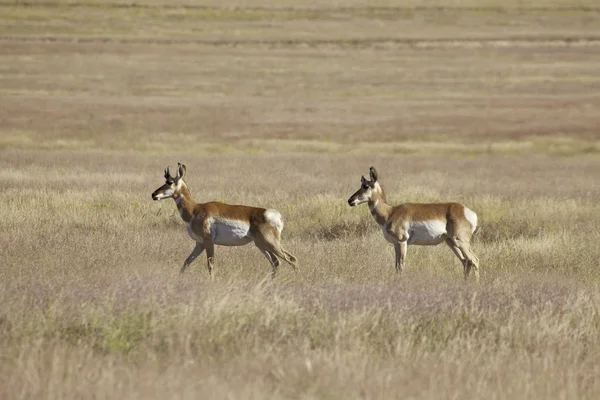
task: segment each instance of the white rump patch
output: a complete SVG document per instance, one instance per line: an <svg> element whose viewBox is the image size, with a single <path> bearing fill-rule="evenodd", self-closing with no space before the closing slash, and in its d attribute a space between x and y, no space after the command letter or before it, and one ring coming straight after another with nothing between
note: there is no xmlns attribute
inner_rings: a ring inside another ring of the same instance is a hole
<svg viewBox="0 0 600 400"><path fill-rule="evenodd" d="M264 213L264 215L265 219L281 233L283 229L284 225L281 215L277 210L271 209L267 209Z"/></svg>
<svg viewBox="0 0 600 400"><path fill-rule="evenodd" d="M472 232L473 234L477 227L477 222L478 222L476 213L466 207L464 207L464 213L465 217L471 225L472 227Z"/></svg>
<svg viewBox="0 0 600 400"><path fill-rule="evenodd" d="M446 222L439 220L430 220L428 221L414 221L410 223L408 231L408 244L421 245L436 245L444 241L447 237Z"/></svg>

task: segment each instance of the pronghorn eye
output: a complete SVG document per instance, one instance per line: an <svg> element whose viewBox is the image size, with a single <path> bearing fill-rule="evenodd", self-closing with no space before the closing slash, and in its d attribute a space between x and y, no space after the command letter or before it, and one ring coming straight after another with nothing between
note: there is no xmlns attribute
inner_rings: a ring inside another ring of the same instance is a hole
<svg viewBox="0 0 600 400"><path fill-rule="evenodd" d="M363 189L366 190L370 189L369 188L369 186L365 184L364 186L363 184Z"/></svg>

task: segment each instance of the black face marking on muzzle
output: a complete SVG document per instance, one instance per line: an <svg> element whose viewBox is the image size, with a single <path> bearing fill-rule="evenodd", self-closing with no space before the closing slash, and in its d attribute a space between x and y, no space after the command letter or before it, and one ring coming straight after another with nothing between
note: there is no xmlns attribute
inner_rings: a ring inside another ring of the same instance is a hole
<svg viewBox="0 0 600 400"><path fill-rule="evenodd" d="M157 195L171 188L171 186L168 182L164 184L152 193L152 199L155 200L160 200Z"/></svg>

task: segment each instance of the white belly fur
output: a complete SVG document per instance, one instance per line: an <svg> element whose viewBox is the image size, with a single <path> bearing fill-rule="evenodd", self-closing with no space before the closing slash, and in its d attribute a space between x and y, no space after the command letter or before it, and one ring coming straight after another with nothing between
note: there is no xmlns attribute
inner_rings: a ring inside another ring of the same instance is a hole
<svg viewBox="0 0 600 400"><path fill-rule="evenodd" d="M436 245L444 241L447 237L446 222L444 221L432 220L434 221L415 221L411 222L408 231L408 244L419 245Z"/></svg>
<svg viewBox="0 0 600 400"><path fill-rule="evenodd" d="M211 219L210 224L210 230L213 241L215 245L234 246L245 245L253 240L250 233L250 227L248 223L244 221L224 219ZM198 242L203 242L203 238L195 233L191 228L191 222L187 227L189 236L194 240Z"/></svg>

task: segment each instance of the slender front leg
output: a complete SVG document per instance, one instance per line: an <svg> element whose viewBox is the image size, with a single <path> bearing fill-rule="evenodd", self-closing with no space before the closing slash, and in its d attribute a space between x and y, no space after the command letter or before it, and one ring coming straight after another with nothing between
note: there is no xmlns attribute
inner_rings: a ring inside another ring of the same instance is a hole
<svg viewBox="0 0 600 400"><path fill-rule="evenodd" d="M197 242L192 252L187 258L184 263L179 273L183 273L187 268L197 257L199 255L204 251L204 244L200 242Z"/></svg>
<svg viewBox="0 0 600 400"><path fill-rule="evenodd" d="M404 268L405 264L405 260L407 251L407 241L400 241L394 243L395 250L396 256L396 265L395 263L396 271L399 275L400 274Z"/></svg>
<svg viewBox="0 0 600 400"><path fill-rule="evenodd" d="M401 273L400 264L400 243L398 242L394 242L395 254L395 265L396 273L399 274Z"/></svg>
<svg viewBox="0 0 600 400"><path fill-rule="evenodd" d="M212 238L208 239L210 240L205 240L204 246L205 246L207 258L207 264L209 275L212 281L214 278L213 272L214 250L214 245L212 241Z"/></svg>

